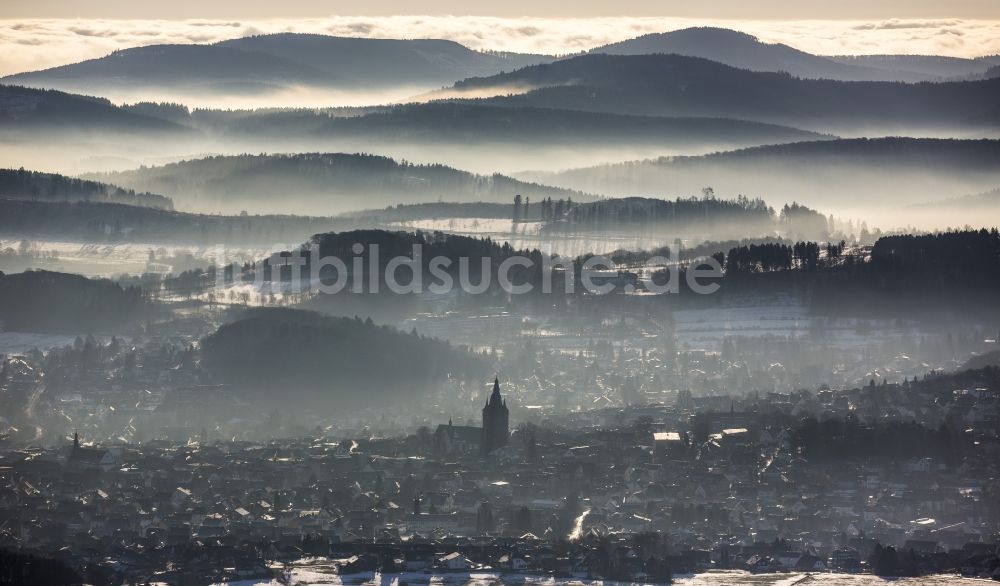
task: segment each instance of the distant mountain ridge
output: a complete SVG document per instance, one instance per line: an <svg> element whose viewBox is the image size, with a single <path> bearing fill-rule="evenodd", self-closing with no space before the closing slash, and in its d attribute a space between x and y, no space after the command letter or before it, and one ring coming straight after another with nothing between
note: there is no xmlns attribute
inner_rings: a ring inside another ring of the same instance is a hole
<svg viewBox="0 0 1000 586"><path fill-rule="evenodd" d="M257 52L288 60L329 73L337 80L348 80L362 85L397 84L401 82L420 82L449 83L456 78L479 76L554 60L552 56L501 52L479 52L451 40L431 39L387 39L340 37L310 34L283 33L248 37L219 42L215 46Z"/></svg>
<svg viewBox="0 0 1000 586"><path fill-rule="evenodd" d="M0 231L8 238L39 240L51 239L92 242L133 242L195 244L270 245L274 243L303 241L313 234L356 227L357 222L347 219L285 215L217 215L184 213L170 210L115 203L75 202L11 199L0 197Z"/></svg>
<svg viewBox="0 0 1000 586"><path fill-rule="evenodd" d="M98 84L131 85L167 83L194 84L219 84L240 82L264 85L271 83L308 83L310 79L321 82L325 72L297 62L265 53L213 45L165 44L116 50L107 56L39 71L13 75L4 78L4 82L37 85L49 84L56 86L64 84L71 88L88 88Z"/></svg>
<svg viewBox="0 0 1000 586"><path fill-rule="evenodd" d="M434 102L398 106L359 116L332 116L312 110L297 110L228 117L223 113L197 113L192 118L193 125L224 132L229 136L292 136L302 138L358 139L370 144L379 139L391 142L445 142L449 141L486 142L528 142L546 144L571 143L575 141L607 141L613 143L653 143L676 148L698 144L763 144L822 138L820 134L783 126L717 117L651 117L548 108L525 107L516 109L473 102Z"/></svg>
<svg viewBox="0 0 1000 586"><path fill-rule="evenodd" d="M86 175L89 179L110 181L135 189L147 189L167 193L182 207L199 210L236 212L249 209L257 213L304 213L324 215L400 203L416 203L442 200L508 202L518 193L539 201L542 197L588 199L586 195L578 192L520 181L500 174L490 176L478 175L442 165L416 165L382 156L338 153L305 153L288 155L259 155L217 156L115 173Z"/></svg>
<svg viewBox="0 0 1000 586"><path fill-rule="evenodd" d="M75 92L100 94L110 88L168 87L183 86L205 90L251 94L294 86L349 89L412 85L428 87L448 85L470 77L482 77L558 60L549 55L475 51L456 42L442 39L386 39L295 33L275 33L238 38L207 44L162 44L120 49L106 56L42 70L22 72L2 78L0 82ZM797 77L846 81L936 81L980 78L991 65L998 65L989 57L977 59L900 55L824 56L811 54L781 43L765 43L746 33L719 27L694 27L667 32L650 34L594 48L588 54L632 55L673 54L703 58L738 68L766 72L786 72Z"/></svg>
<svg viewBox="0 0 1000 586"><path fill-rule="evenodd" d="M852 57L814 55L780 43L765 43L749 34L725 28L709 27L694 27L662 33L654 33L592 49L589 53L598 53L618 55L673 54L704 58L731 66L752 71L781 72L804 78L846 81L901 81L906 82L939 81L980 75L990 66L982 60L901 55L879 55Z"/></svg>
<svg viewBox="0 0 1000 586"><path fill-rule="evenodd" d="M448 101L353 109L347 115L323 109L279 109L252 111L191 110L179 104L145 103L117 106L102 98L15 86L0 86L0 131L22 129L88 129L145 133L182 132L194 141L209 136L232 138L271 137L299 139L334 139L343 143L349 140L359 144L336 147L370 149L379 140L433 142L455 141L560 143L585 140L595 141L655 143L676 148L699 144L742 146L823 138L820 134L778 125L718 117L654 117L550 108L525 107L515 110L499 105L465 101Z"/></svg>
<svg viewBox="0 0 1000 586"><path fill-rule="evenodd" d="M696 27L661 33L654 33L623 41L602 46L591 50L591 54L628 55L673 54L703 58L734 67L753 71L786 72L799 77L857 81L879 79L877 71L845 64L798 50L783 44L766 44L749 34L723 28L705 27Z"/></svg>
<svg viewBox="0 0 1000 586"><path fill-rule="evenodd" d="M951 198L940 201L924 202L912 204L909 208L920 209L927 209L932 210L938 208L944 208L957 205L964 208L982 211L993 210L1000 210L1000 188L996 188L982 193L972 194Z"/></svg>
<svg viewBox="0 0 1000 586"><path fill-rule="evenodd" d="M62 130L95 130L131 133L162 133L179 135L191 132L189 128L160 118L143 115L114 105L107 99L89 96L73 94L55 90L45 90L12 85L0 85L0 136L5 131L30 131L51 129Z"/></svg>
<svg viewBox="0 0 1000 586"><path fill-rule="evenodd" d="M981 79L990 66L990 58L984 57L973 59L932 55L901 55L887 54L885 55L865 55L831 56L826 58L839 63L858 66L880 71L895 72L899 81L955 81Z"/></svg>
<svg viewBox="0 0 1000 586"><path fill-rule="evenodd" d="M408 85L430 87L451 83L472 76L488 75L554 59L549 56L477 52L452 41L427 39L405 40L335 37L322 35L283 33L240 38L206 45L154 45L118 50L104 57L38 71L20 73L2 78L2 82L80 92L100 92L110 87L123 88L188 86L202 89L251 93L292 86L327 88L357 88Z"/></svg>
<svg viewBox="0 0 1000 586"><path fill-rule="evenodd" d="M368 152L428 162L442 162L487 173L528 167L537 156L552 155L550 169L600 162L612 157L632 158L675 153L702 153L757 145L833 138L829 135L786 126L721 117L656 117L531 106L511 108L501 104L471 101L442 101L420 104L359 108L228 110L190 109L181 104L144 102L116 107L106 99L14 86L0 86L0 142L56 147L89 157L91 153L113 149L124 162L103 169L122 169L159 160L174 160L196 153L299 152ZM56 167L50 158L44 166L76 173L96 168L84 162ZM40 166L35 160L15 158L8 163L14 166ZM585 161L573 159L574 153L584 153ZM430 148L437 149L433 158L427 157Z"/></svg>
<svg viewBox="0 0 1000 586"><path fill-rule="evenodd" d="M732 67L701 58L659 54L626 56L594 53L485 78L467 79L455 85L455 90L464 91L511 87L529 88L525 93L485 99L486 103L510 106L554 107L612 113L657 116L713 116L744 119L836 133L843 128L942 128L954 126L977 130L1000 127L1000 80L909 84L889 82L851 82L796 78L784 73L756 72Z"/></svg>

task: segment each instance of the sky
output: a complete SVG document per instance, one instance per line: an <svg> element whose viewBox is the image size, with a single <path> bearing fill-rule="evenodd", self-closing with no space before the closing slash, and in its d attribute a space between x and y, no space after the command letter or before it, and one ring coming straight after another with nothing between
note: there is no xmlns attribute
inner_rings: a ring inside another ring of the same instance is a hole
<svg viewBox="0 0 1000 586"><path fill-rule="evenodd" d="M583 0L557 2L536 0L480 1L433 0L380 2L299 0L267 1L244 0L147 2L116 0L0 0L0 75L35 70L100 57L118 49L161 43L206 43L254 34L286 31L386 38L442 38L455 40L473 48L565 55L651 32L663 32L689 26L720 26L752 33L767 42L782 42L816 54L861 54L884 53L933 54L966 57L1000 54L1000 0L849 0L827 1L747 0L619 0L614 3ZM331 15L333 11L364 16Z"/></svg>
<svg viewBox="0 0 1000 586"><path fill-rule="evenodd" d="M362 14L374 16L405 15L457 15L565 18L627 16L644 16L702 18L732 18L761 20L784 19L843 19L940 18L987 19L1000 18L1000 4L995 0L622 0L612 2L593 0L422 0L284 0L171 0L167 2L145 2L132 0L5 0L0 10L5 18L110 18L133 19L245 19L322 17L334 14Z"/></svg>

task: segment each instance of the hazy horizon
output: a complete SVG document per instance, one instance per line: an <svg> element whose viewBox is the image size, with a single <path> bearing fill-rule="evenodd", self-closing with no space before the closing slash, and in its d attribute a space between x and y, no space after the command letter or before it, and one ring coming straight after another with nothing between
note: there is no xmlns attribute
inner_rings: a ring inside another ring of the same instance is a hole
<svg viewBox="0 0 1000 586"><path fill-rule="evenodd" d="M860 55L885 54L936 55L969 58L1000 54L1000 19L996 14L977 18L918 18L896 17L872 19L846 17L842 19L794 18L783 19L658 16L537 17L416 15L336 16L290 18L177 19L40 17L20 17L0 8L0 75L34 71L104 56L115 50L158 44L203 44L261 34L288 32L354 37L451 40L477 50L566 55L643 35L701 26L728 28L751 34L768 43L782 43L817 55Z"/></svg>

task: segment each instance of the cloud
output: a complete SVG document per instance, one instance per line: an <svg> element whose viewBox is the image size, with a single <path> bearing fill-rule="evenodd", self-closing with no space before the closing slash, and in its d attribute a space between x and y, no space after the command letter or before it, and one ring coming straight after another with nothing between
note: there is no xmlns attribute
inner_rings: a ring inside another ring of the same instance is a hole
<svg viewBox="0 0 1000 586"><path fill-rule="evenodd" d="M537 36L544 33L543 29L536 26L522 26L511 29L507 29L518 35L525 36Z"/></svg>
<svg viewBox="0 0 1000 586"><path fill-rule="evenodd" d="M898 30L928 28L934 29L947 26L953 26L961 23L961 20L908 20L891 19L875 23L866 23L853 27L857 30Z"/></svg>
<svg viewBox="0 0 1000 586"><path fill-rule="evenodd" d="M738 21L645 17L579 18L575 19L421 16L353 17L341 16L325 18L234 20L174 20L46 19L0 20L0 75L46 68L102 56L118 49L162 43L207 43L253 34L296 32L383 38L427 38L450 39L476 49L565 55L652 32L662 32L692 26L719 26L745 31L767 42L780 42L817 54L858 54L873 53L938 54L962 57L1000 54L1000 21L947 19L859 21L800 20L796 21Z"/></svg>
<svg viewBox="0 0 1000 586"><path fill-rule="evenodd" d="M348 26L349 30L356 34L367 35L371 33L374 28L373 24L367 23L356 23Z"/></svg>

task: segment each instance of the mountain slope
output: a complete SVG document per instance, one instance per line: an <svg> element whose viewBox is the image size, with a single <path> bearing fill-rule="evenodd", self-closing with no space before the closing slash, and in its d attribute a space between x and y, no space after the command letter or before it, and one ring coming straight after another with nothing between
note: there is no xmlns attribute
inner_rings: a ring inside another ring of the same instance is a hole
<svg viewBox="0 0 1000 586"><path fill-rule="evenodd" d="M965 82L908 84L888 82L847 82L827 80L798 79L785 74L746 71L699 58L672 55L648 55L624 56L593 54L525 68L511 73L466 80L455 85L455 89L462 91L517 87L530 88L525 94L490 98L487 103L511 106L557 107L593 111L663 116L717 116L752 120L836 133L839 128L935 128L954 127L982 130L984 124L994 129L1000 126L1000 80Z"/></svg>
<svg viewBox="0 0 1000 586"><path fill-rule="evenodd" d="M112 182L135 189L154 190L171 195L178 205L190 209L235 212L245 210L261 213L291 213L324 215L379 206L444 200L509 202L517 192L536 200L544 197L586 199L581 193L522 182L502 175L482 176L439 165L416 165L378 156L358 154L312 154L218 156L116 173L90 175L88 178Z"/></svg>

